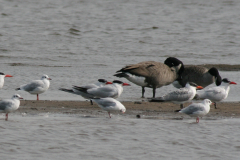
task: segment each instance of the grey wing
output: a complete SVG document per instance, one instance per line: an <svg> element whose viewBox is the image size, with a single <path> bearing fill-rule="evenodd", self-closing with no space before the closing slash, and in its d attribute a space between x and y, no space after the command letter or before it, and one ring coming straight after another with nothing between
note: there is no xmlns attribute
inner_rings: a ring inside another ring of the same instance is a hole
<svg viewBox="0 0 240 160"><path fill-rule="evenodd" d="M209 98L210 99L218 99L218 97L224 97L225 93L225 90L223 88L219 87L214 87L207 90L199 91L197 91L198 98L199 97L201 99Z"/></svg>
<svg viewBox="0 0 240 160"><path fill-rule="evenodd" d="M224 89L219 87L218 89L217 87L215 88L206 90L205 92L208 94L213 94L214 95L224 92Z"/></svg>
<svg viewBox="0 0 240 160"><path fill-rule="evenodd" d="M183 88L178 90L177 90L169 93L163 96L164 100L169 101L187 101L191 95L192 93L188 91L190 90Z"/></svg>
<svg viewBox="0 0 240 160"><path fill-rule="evenodd" d="M185 108L180 111L187 114L195 114L193 113L204 111L204 107L200 104L194 103Z"/></svg>
<svg viewBox="0 0 240 160"><path fill-rule="evenodd" d="M80 86L83 88L89 89L93 88L97 88L98 86L94 84L88 84L90 85Z"/></svg>
<svg viewBox="0 0 240 160"><path fill-rule="evenodd" d="M80 91L72 89L59 88L59 90L70 93L78 95L82 95L79 93Z"/></svg>
<svg viewBox="0 0 240 160"><path fill-rule="evenodd" d="M116 104L116 103L110 100L104 99L93 99L93 101L94 101L98 104L104 107L106 107L115 106Z"/></svg>
<svg viewBox="0 0 240 160"><path fill-rule="evenodd" d="M22 86L20 87L22 88L26 91L34 91L36 88L41 87L43 88L44 87L42 82L40 81L34 81L30 83Z"/></svg>
<svg viewBox="0 0 240 160"><path fill-rule="evenodd" d="M117 95L117 93L118 93L116 88L107 86L103 86L105 87L95 88L87 90L88 93L94 95L95 97L99 97L103 98L108 97L113 97Z"/></svg>
<svg viewBox="0 0 240 160"><path fill-rule="evenodd" d="M5 110L6 107L10 105L11 105L12 102L7 100L4 100L0 102L0 110Z"/></svg>

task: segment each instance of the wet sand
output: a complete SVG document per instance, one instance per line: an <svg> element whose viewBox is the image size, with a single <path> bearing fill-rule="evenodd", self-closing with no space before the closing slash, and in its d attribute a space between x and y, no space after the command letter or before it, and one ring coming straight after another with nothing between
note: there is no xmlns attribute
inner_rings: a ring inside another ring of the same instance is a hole
<svg viewBox="0 0 240 160"><path fill-rule="evenodd" d="M82 114L93 117L96 116L102 116L103 113L106 117L107 115L106 111L101 110L95 103L92 106L89 101L47 101L39 100L41 101L21 100L21 107L15 112L22 113L26 113L32 115L42 113L63 114ZM124 106L125 106L127 110L124 116L135 117L139 115L143 118L167 119L181 119L185 117L190 117L173 111L181 109L179 105L168 102L159 103L151 102L137 101L135 102L122 102ZM207 117L216 119L221 118L240 118L240 102L221 102L217 103L217 109L216 110L212 104L211 109L209 114L204 117ZM184 103L184 107L188 106L191 103ZM115 114L120 114L118 113L112 113Z"/></svg>

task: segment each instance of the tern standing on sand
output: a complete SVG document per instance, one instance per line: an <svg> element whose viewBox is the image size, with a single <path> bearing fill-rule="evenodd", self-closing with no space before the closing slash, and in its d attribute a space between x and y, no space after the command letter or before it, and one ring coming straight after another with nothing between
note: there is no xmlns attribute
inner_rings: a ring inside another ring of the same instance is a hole
<svg viewBox="0 0 240 160"><path fill-rule="evenodd" d="M1 101L0 102L0 112L2 113L6 113L6 117L5 119L7 122L8 118L8 113L12 112L18 109L20 105L20 99L24 99L18 94L14 94L11 99L5 99Z"/></svg>
<svg viewBox="0 0 240 160"><path fill-rule="evenodd" d="M213 87L205 90L199 91L197 91L196 96L195 98L198 99L209 99L214 102L215 110L217 107L216 102L222 101L223 100L227 98L228 96L228 94L230 90L230 85L234 85L238 84L232 81L230 81L226 78L225 77L222 81L221 85L219 86Z"/></svg>
<svg viewBox="0 0 240 160"><path fill-rule="evenodd" d="M203 89L203 87L199 86L196 84L192 82L187 82L186 87L178 89L178 90L171 92L166 94L161 97L155 98L150 99L150 102L165 102L170 101L177 104L180 104L180 107L183 108L183 103L191 101L195 96L196 92L196 89Z"/></svg>
<svg viewBox="0 0 240 160"><path fill-rule="evenodd" d="M210 105L213 103L208 99L203 100L201 103L193 103L191 104L187 107L177 111L176 112L184 113L192 117L196 117L196 123L199 123L199 117L202 117L209 113L210 109Z"/></svg>
<svg viewBox="0 0 240 160"><path fill-rule="evenodd" d="M98 79L98 82L93 84L89 84L84 86L77 87L79 86L75 86L75 88L81 88L90 89L102 87L109 84L112 84L112 82L108 82L107 80L103 79ZM74 94L82 96L83 98L90 99L94 97L90 94L77 89L74 89L74 86L72 89L60 88L59 90ZM93 106L92 100L90 100L90 101Z"/></svg>
<svg viewBox="0 0 240 160"><path fill-rule="evenodd" d="M5 76L6 77L14 77L10 75L5 75L4 73L0 72L0 89L3 87L4 83Z"/></svg>
<svg viewBox="0 0 240 160"><path fill-rule="evenodd" d="M110 111L119 111L123 113L125 113L126 109L124 105L115 99L113 98L107 97L109 98L100 98L92 99L92 101L96 102L100 108L108 112L109 116L109 118L111 118Z"/></svg>
<svg viewBox="0 0 240 160"><path fill-rule="evenodd" d="M114 80L111 84L101 87L95 88L91 88L91 89L75 86L74 85L73 89L83 92L89 95L90 97L95 98L104 98L108 97L117 98L122 94L123 90L123 86L129 86L131 85L127 83L123 83L123 82L118 80Z"/></svg>
<svg viewBox="0 0 240 160"><path fill-rule="evenodd" d="M48 81L52 79L50 78L46 75L43 75L41 79L42 80L35 80L27 84L23 85L22 85L18 88L15 89L18 90L23 90L30 93L30 94L34 94L37 95L37 100L39 100L39 94L43 93L48 90L48 89L50 85L50 81Z"/></svg>

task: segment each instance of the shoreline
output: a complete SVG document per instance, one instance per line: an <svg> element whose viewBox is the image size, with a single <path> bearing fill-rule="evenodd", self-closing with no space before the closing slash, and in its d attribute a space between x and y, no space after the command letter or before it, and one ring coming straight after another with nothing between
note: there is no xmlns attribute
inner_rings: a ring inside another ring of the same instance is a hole
<svg viewBox="0 0 240 160"><path fill-rule="evenodd" d="M201 65L197 65L195 66L200 66L205 67L210 69L210 68L214 67L218 69L220 71L240 71L240 65L238 64L231 65L227 64L199 64ZM193 66L191 65L185 64L184 66Z"/></svg>
<svg viewBox="0 0 240 160"><path fill-rule="evenodd" d="M101 115L107 116L107 112L98 107L95 102L92 106L89 101L72 101L42 100L38 101L34 100L21 100L20 107L15 113L20 113L33 114L33 115L41 113L64 114L83 114L87 116L92 116L92 117L96 116ZM160 102L162 103L152 102L136 101L134 102L121 102L126 108L126 112L122 115L126 116L135 117L136 119L136 115L141 115L139 116L147 118L149 117L155 119L180 119L190 117L190 116L184 114L173 112L180 109L180 105L169 102ZM216 110L212 104L209 113L203 117L215 118L213 119L220 118L240 118L240 102L220 102L216 104L218 105ZM186 104L185 102L184 107L187 107L191 102ZM113 112L112 115L120 114Z"/></svg>

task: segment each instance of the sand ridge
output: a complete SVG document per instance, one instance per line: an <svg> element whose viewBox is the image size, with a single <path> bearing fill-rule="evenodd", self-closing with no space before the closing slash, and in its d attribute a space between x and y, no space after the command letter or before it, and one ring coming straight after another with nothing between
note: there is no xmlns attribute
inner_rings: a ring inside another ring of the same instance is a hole
<svg viewBox="0 0 240 160"><path fill-rule="evenodd" d="M98 104L91 105L89 101L54 101L42 100L38 101L30 100L22 100L19 108L16 112L31 114L47 113L74 114L84 114L88 116L92 116L100 114L105 114L107 115L106 111L101 110L97 105ZM136 101L134 102L120 102L125 106L127 110L124 115L126 116L136 117L136 115L140 115L140 116L144 115L146 117L154 117L160 119L163 117L167 117L171 119L180 119L188 115L181 114L174 111L179 110L180 106L176 104L169 102L163 102L159 103L155 102ZM240 118L240 102L220 102L216 104L218 105L216 110L212 104L211 109L209 113L206 117L212 117L217 118L221 117L232 118ZM185 103L184 106L185 107L192 103Z"/></svg>

